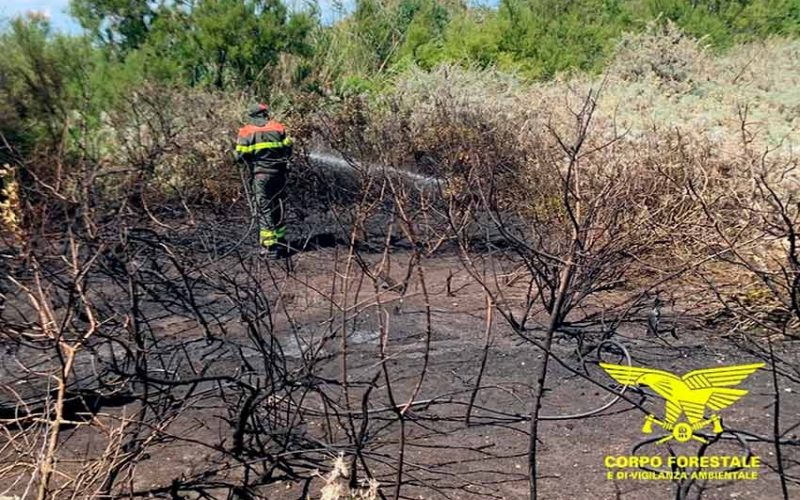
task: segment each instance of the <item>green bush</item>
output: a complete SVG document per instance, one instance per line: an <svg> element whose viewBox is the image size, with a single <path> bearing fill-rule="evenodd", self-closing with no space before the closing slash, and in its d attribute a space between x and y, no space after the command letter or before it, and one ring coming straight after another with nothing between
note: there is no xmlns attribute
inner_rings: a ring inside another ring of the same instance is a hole
<svg viewBox="0 0 800 500"><path fill-rule="evenodd" d="M93 71L96 61L93 49L85 39L53 34L48 22L43 18L33 16L28 18L18 18L12 21L8 29L0 35L0 50L3 54L0 63L0 123L0 131L13 148L25 153L56 147L62 142L64 127L70 127L69 119L73 110L93 108L94 89L87 77Z"/></svg>

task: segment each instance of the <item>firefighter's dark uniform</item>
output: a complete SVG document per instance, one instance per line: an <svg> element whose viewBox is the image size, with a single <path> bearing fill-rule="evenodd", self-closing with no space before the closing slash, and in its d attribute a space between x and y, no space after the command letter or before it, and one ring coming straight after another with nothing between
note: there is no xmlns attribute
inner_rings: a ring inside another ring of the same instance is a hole
<svg viewBox="0 0 800 500"><path fill-rule="evenodd" d="M287 171L287 164L292 152L293 141L286 133L284 126L277 121L269 120L267 106L262 104L252 107L249 113L250 123L239 130L236 148L236 157L238 161L246 163L251 169L252 184L259 227L259 241L261 246L274 253L286 251L285 244L286 225L285 220L285 195Z"/></svg>

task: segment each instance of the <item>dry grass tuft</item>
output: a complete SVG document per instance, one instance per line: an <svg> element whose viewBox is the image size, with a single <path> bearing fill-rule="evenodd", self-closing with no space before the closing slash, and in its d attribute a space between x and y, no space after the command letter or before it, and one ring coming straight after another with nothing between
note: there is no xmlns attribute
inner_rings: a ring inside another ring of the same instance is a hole
<svg viewBox="0 0 800 500"><path fill-rule="evenodd" d="M378 495L378 482L374 480L369 480L365 486L354 489L350 487L350 473L343 455L339 455L334 461L332 470L323 477L325 484L321 490L321 500L375 500Z"/></svg>
<svg viewBox="0 0 800 500"><path fill-rule="evenodd" d="M3 165L0 169L0 228L1 234L5 234L9 235L12 242L17 243L21 242L20 211L18 185L15 170L9 165Z"/></svg>

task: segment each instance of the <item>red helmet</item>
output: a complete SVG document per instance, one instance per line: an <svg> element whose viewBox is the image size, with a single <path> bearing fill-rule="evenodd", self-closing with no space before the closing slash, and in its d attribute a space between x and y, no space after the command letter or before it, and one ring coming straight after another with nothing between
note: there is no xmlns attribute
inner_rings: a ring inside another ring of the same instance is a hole
<svg viewBox="0 0 800 500"><path fill-rule="evenodd" d="M267 117L269 108L267 104L263 103L258 103L250 107L248 114L251 117Z"/></svg>

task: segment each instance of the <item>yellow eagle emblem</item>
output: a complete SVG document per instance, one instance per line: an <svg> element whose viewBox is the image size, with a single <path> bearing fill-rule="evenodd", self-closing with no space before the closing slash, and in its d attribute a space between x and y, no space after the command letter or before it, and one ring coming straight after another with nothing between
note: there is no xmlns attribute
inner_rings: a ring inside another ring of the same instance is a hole
<svg viewBox="0 0 800 500"><path fill-rule="evenodd" d="M706 418L706 407L713 412L717 412L731 405L748 393L748 390L733 388L757 370L763 367L765 363L759 363L693 370L680 377L666 371L630 366L600 363L601 367L617 382L626 386L647 386L667 401L664 421L651 414L646 417L642 432L650 434L654 423L671 433L657 442L662 443L673 438L683 443L691 439L706 442L703 438L693 433L713 423L714 433L720 434L723 430L718 413L712 413L710 417ZM681 415L685 415L687 422L678 422Z"/></svg>

